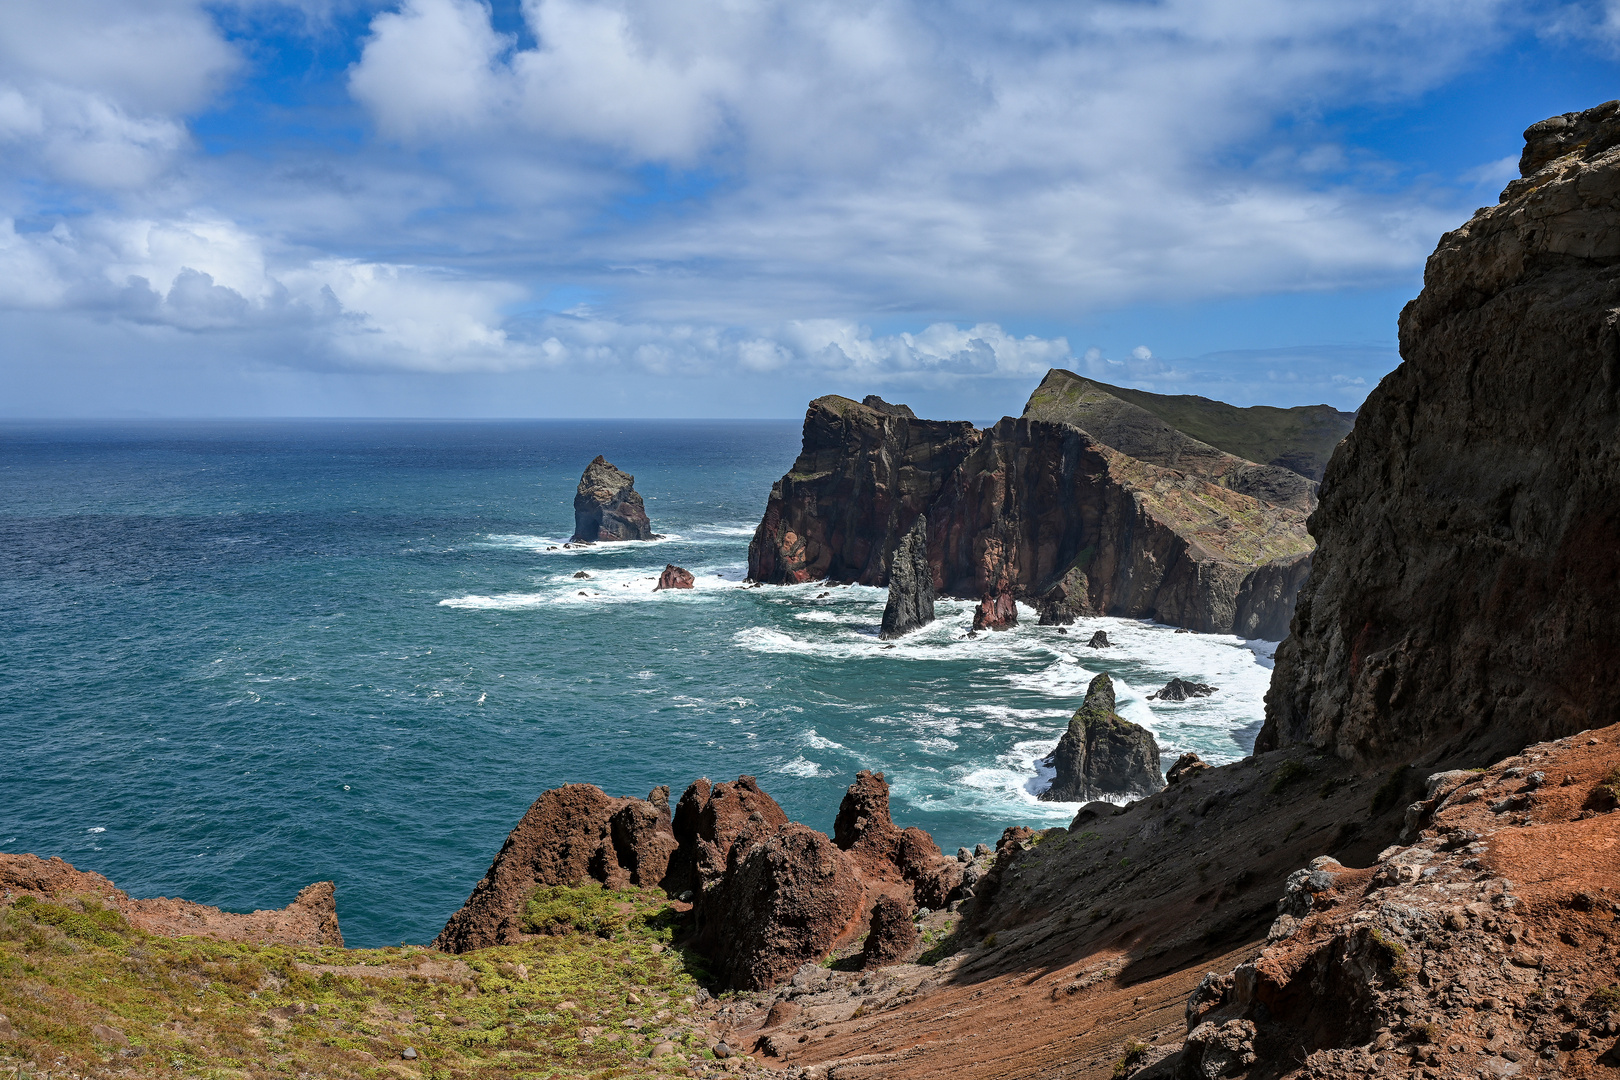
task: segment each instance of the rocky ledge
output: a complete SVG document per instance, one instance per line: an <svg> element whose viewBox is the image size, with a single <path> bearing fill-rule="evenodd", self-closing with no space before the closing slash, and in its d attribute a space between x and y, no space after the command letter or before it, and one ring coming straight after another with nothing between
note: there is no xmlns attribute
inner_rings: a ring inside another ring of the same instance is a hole
<svg viewBox="0 0 1620 1080"><path fill-rule="evenodd" d="M651 540L661 538L652 529L640 494L634 490L634 476L624 473L599 455L584 469L574 500L575 530L570 542L583 543Z"/></svg>
<svg viewBox="0 0 1620 1080"><path fill-rule="evenodd" d="M288 907L236 914L178 898L135 899L100 874L78 870L59 858L41 859L31 854L0 854L0 888L13 900L22 895L48 901L63 898L93 898L116 909L134 928L163 937L198 936L266 945L343 946L336 910L333 882L317 882L302 889Z"/></svg>

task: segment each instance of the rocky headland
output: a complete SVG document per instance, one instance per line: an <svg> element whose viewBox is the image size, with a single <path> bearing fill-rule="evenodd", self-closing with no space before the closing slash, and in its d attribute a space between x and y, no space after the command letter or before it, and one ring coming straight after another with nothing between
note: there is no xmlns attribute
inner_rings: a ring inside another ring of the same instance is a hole
<svg viewBox="0 0 1620 1080"><path fill-rule="evenodd" d="M1151 420L1162 446L1144 438L1127 440L1148 458L1132 456L1075 424L1092 416L1050 402L1052 386L1079 378L1054 370L1022 418L1006 418L982 432L965 423L919 420L887 402L882 410L841 397L822 397L809 405L800 458L772 490L767 510L750 546L749 577L756 582L783 584L822 580L889 585L895 552L920 517L926 519L927 560L936 594L980 601L974 629L1004 629L1016 623L1018 602L1036 606L1042 623L1061 625L1090 614L1151 618L1201 631L1286 634L1295 592L1307 571L1312 543L1304 528L1315 484L1294 472L1245 462L1181 435L1133 405L1117 403ZM1121 439L1139 429L1115 424L1107 429Z"/></svg>
<svg viewBox="0 0 1620 1080"><path fill-rule="evenodd" d="M571 543L586 543L651 540L661 538L652 529L645 510L643 498L634 488L634 476L625 473L598 455L584 470L574 498L575 528Z"/></svg>

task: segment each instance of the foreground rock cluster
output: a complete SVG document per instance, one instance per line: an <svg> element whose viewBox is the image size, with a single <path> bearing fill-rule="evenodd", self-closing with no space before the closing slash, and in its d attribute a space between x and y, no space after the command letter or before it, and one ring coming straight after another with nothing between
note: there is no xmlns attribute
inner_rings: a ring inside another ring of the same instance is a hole
<svg viewBox="0 0 1620 1080"><path fill-rule="evenodd" d="M1042 623L1062 625L1091 614L1143 617L1202 631L1285 637L1296 591L1308 570L1311 543L1303 523L1314 498L1315 483L1287 469L1243 461L1157 422L1164 447L1126 423L1104 427L1147 456L1131 456L1079 425L1097 419L1066 394L1076 385L1095 387L1072 373L1053 370L1021 418L1006 418L981 432L968 423L921 420L899 406L877 407L830 395L812 402L805 418L802 453L774 489L749 549L749 578L769 585L827 580L883 586L902 581L893 603L921 594L914 534L920 520L930 588L939 595L979 600L974 630L1003 630L1017 622L1019 601L1036 606ZM1120 400L1119 409L1150 415Z"/></svg>
<svg viewBox="0 0 1620 1080"><path fill-rule="evenodd" d="M456 953L524 940L524 905L540 886L570 886L593 880L610 887L657 887L691 905L695 920L691 946L708 960L721 985L746 989L770 987L843 945L869 939L873 964L893 961L916 945L903 931L918 906L937 908L969 895L977 872L971 858L946 858L922 829L897 829L890 816L888 786L881 773L861 772L842 800L832 837L791 820L751 776L716 784L702 778L688 787L671 814L667 788L656 789L646 800L610 797L592 785L572 784L543 793L511 834L464 906L453 915L433 946Z"/></svg>

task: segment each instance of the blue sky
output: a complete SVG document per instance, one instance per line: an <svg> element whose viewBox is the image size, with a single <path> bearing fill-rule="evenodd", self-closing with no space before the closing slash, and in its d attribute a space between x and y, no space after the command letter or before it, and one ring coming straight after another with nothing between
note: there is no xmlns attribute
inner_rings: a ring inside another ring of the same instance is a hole
<svg viewBox="0 0 1620 1080"><path fill-rule="evenodd" d="M969 3L961 0L431 0L367 3L344 0L7 0L0 20L0 416L796 416L815 394L878 392L934 415L988 419L1017 409L1048 366L1067 366L1113 382L1250 403L1355 405L1397 361L1394 324L1441 232L1459 225L1513 176L1524 126L1619 96L1620 0L1524 4L1499 0L1203 0Z"/></svg>

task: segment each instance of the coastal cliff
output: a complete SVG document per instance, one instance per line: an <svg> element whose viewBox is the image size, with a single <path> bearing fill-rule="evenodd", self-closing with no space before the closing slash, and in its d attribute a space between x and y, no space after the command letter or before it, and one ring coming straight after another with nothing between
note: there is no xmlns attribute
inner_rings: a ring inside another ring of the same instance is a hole
<svg viewBox="0 0 1620 1080"><path fill-rule="evenodd" d="M1620 148L1620 105L1610 104L1540 122L1527 131L1521 178L1507 185L1501 201L1443 237L1426 265L1424 289L1399 318L1403 363L1374 390L1325 475L1322 500L1309 525L1320 546L1299 601L1293 636L1280 648L1258 750L1302 742L1366 763L1506 753L1528 743L1620 721L1620 700L1597 677L1620 662L1620 397Z"/></svg>
<svg viewBox="0 0 1620 1080"><path fill-rule="evenodd" d="M984 601L991 611L1011 612L1018 599L1040 607L1046 621L1071 621L1078 613L1142 617L1206 632L1233 632L1238 626L1286 630L1296 578L1266 567L1281 559L1291 568L1312 549L1301 510L1258 499L1200 476L1133 458L1069 423L1009 417L980 432L968 424L918 420L831 396L812 402L805 418L803 451L788 474L773 487L766 512L750 545L749 578L763 583L788 584L819 579L886 586L893 552L919 515L926 515L929 560L938 594ZM1244 590L1246 582L1261 570L1265 580Z"/></svg>

